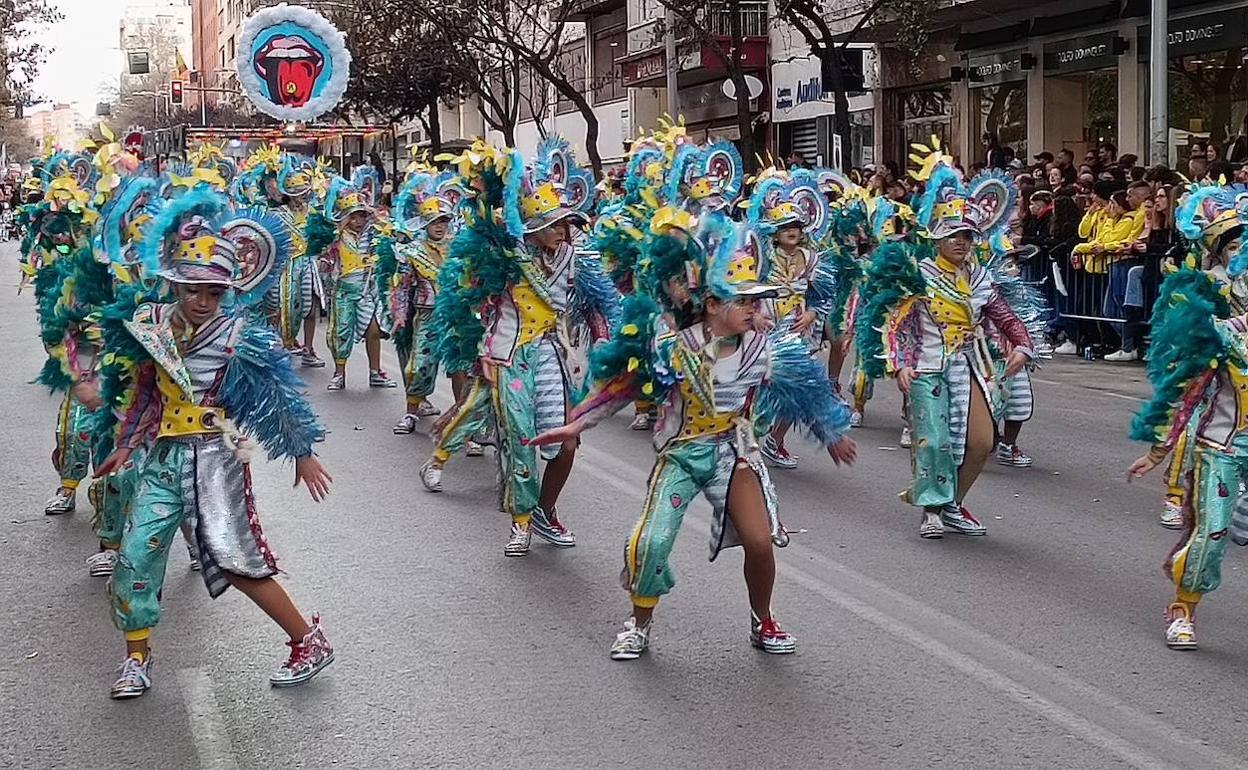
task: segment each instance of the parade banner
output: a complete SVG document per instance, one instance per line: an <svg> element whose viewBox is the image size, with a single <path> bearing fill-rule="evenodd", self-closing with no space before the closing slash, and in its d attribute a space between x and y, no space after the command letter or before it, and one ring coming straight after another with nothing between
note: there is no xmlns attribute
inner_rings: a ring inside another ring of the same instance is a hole
<svg viewBox="0 0 1248 770"><path fill-rule="evenodd" d="M310 121L334 108L343 96L348 83L351 60L343 34L318 12L305 7L282 4L258 11L245 22L240 40L236 65L242 90L261 112L282 120Z"/></svg>

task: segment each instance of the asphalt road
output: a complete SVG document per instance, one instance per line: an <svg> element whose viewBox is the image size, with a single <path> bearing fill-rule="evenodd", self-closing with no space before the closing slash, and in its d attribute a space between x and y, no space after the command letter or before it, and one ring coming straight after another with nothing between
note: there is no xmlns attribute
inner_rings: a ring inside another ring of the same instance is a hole
<svg viewBox="0 0 1248 770"><path fill-rule="evenodd" d="M1172 593L1159 565L1174 536L1157 525L1161 479L1128 486L1122 471L1140 449L1124 439L1130 415L1146 391L1142 369L1069 360L1049 364L1037 376L1038 411L1021 442L1037 463L1027 471L991 466L972 494L970 507L990 526L987 538L922 541L917 536L918 515L894 496L907 483L908 457L897 447L899 399L886 385L869 407L856 468L836 469L809 446L800 470L776 473L784 521L799 533L781 554L774 610L800 643L797 655L771 658L751 649L739 552L706 563L709 507L695 503L673 557L679 586L659 607L650 656L632 664L610 662L606 652L629 608L617 581L623 542L637 515L652 452L623 414L588 435L560 509L580 543L564 552L537 543L525 560L502 557L508 522L494 507L492 461L457 457L447 468L442 496L424 493L415 472L431 446L426 435L392 436L402 406L399 391L368 391L362 350L343 393L325 393L326 370L308 376L313 399L333 433L321 454L337 481L329 501L318 506L291 485L290 467L259 462L255 466L261 516L297 603L322 613L338 661L306 688L272 691L265 680L284 652L282 633L236 591L212 601L175 547L165 587L165 616L154 637L154 690L137 701L116 704L106 696L124 647L109 618L103 580L88 577L83 560L94 548L85 501L74 516L45 518L41 508L57 482L48 464L57 401L29 383L41 363L30 295L14 296L11 280L1 293L0 484L3 615L0 625L0 768L488 767L1211 768L1248 766L1243 720L1248 716L1248 582L1239 548L1227 553L1223 587L1201 606L1199 652L1171 653L1162 641L1162 610ZM1 252L4 271L15 276L10 245Z"/></svg>

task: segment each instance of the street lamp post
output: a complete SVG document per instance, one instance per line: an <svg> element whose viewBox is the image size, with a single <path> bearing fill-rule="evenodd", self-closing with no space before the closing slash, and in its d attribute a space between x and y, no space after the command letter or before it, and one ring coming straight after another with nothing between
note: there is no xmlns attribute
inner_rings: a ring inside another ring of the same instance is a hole
<svg viewBox="0 0 1248 770"><path fill-rule="evenodd" d="M1168 0L1152 0L1150 22L1149 95L1149 163L1154 164L1169 164L1169 129L1167 97L1168 93L1168 63L1167 54L1168 32Z"/></svg>

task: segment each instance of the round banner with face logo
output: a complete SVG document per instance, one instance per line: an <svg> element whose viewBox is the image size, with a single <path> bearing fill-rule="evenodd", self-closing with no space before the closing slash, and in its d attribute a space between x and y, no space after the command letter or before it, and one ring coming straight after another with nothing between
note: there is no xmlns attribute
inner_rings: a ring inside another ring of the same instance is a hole
<svg viewBox="0 0 1248 770"><path fill-rule="evenodd" d="M300 6L282 4L258 11L245 22L240 40L236 65L242 90L261 112L282 120L310 121L334 108L347 88L351 59L342 33L316 11Z"/></svg>

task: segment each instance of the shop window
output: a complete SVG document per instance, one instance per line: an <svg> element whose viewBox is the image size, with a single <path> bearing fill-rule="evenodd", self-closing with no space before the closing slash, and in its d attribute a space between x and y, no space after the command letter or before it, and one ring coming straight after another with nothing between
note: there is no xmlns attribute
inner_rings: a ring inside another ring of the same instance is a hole
<svg viewBox="0 0 1248 770"><path fill-rule="evenodd" d="M627 89L623 86L622 75L622 66L615 61L626 54L627 32L623 27L596 35L593 40L593 100L595 104L604 104L621 100L627 97Z"/></svg>
<svg viewBox="0 0 1248 770"><path fill-rule="evenodd" d="M1027 134L1026 116L1027 112L1026 95L1026 86L1024 82L1011 82L974 89L972 93L972 99L979 122L976 138L988 133L995 135L1002 146L1012 149L1015 157L1025 161L1028 157L1026 144ZM975 157L977 161L985 161L986 148L978 142Z"/></svg>
<svg viewBox="0 0 1248 770"><path fill-rule="evenodd" d="M1170 59L1168 86L1172 152L1174 147L1182 148L1197 141L1203 141L1214 145L1217 159L1229 159L1238 163L1248 159L1248 73L1245 60L1248 56L1247 47ZM1186 157L1188 152L1180 150L1182 156Z"/></svg>
<svg viewBox="0 0 1248 770"><path fill-rule="evenodd" d="M1044 133L1046 145L1043 149L1055 152L1060 148L1072 149L1078 157L1105 142L1119 143L1118 110L1118 72L1117 67L1097 70L1049 75L1044 80L1045 122Z"/></svg>
<svg viewBox="0 0 1248 770"><path fill-rule="evenodd" d="M894 138L891 149L891 155L863 162L881 162L885 160L892 160L903 163L911 151L911 146L916 143L929 144L933 136L937 137L943 147L950 147L951 92L948 86L938 88L902 92L896 96Z"/></svg>

